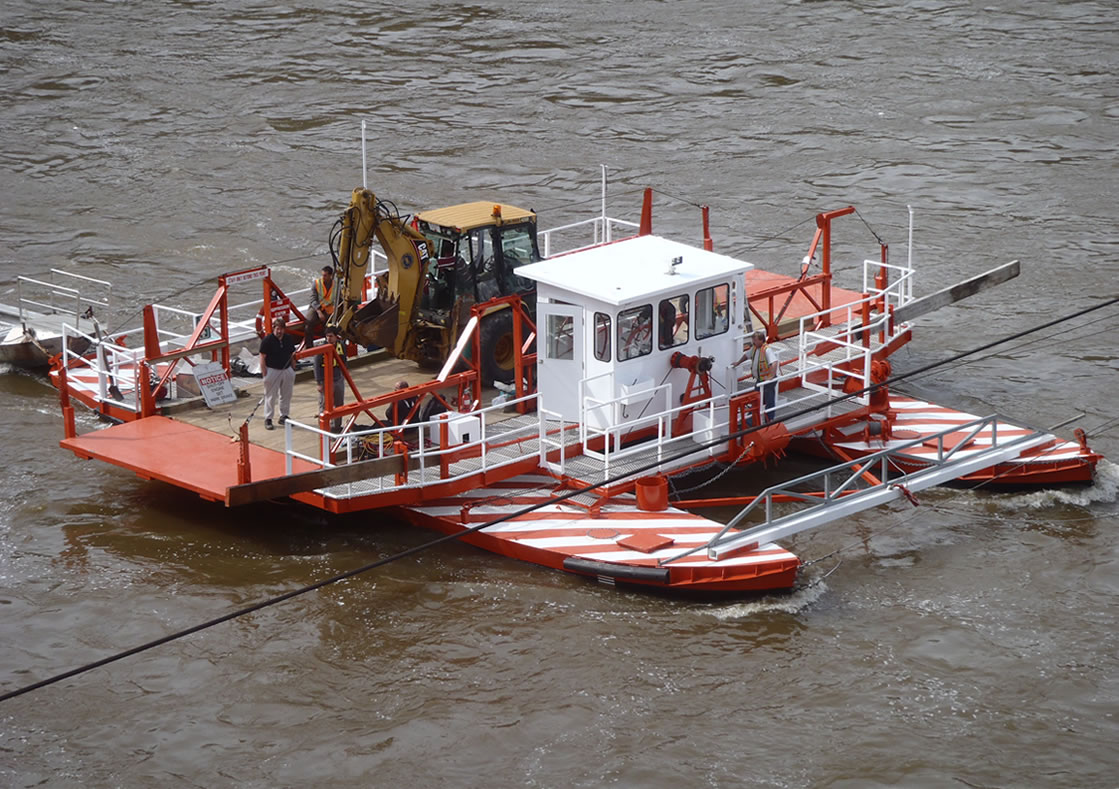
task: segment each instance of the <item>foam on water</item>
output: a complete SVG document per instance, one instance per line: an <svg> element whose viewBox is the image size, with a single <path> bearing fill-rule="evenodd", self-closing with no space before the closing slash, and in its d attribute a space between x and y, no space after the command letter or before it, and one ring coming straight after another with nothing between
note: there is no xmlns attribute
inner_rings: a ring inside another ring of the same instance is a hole
<svg viewBox="0 0 1119 789"><path fill-rule="evenodd" d="M760 614L779 613L795 614L801 612L819 599L829 587L821 580L814 582L810 582L790 593L783 595L769 595L757 599L737 602L721 606L714 606L707 609L704 613L724 621L731 621L750 618Z"/></svg>
<svg viewBox="0 0 1119 789"><path fill-rule="evenodd" d="M998 508L1008 510L1032 509L1039 510L1061 505L1087 507L1099 503L1113 503L1119 500L1119 466L1105 459L1097 465L1095 478L1090 486L1078 488L1056 488L1029 492L1009 497L995 503Z"/></svg>

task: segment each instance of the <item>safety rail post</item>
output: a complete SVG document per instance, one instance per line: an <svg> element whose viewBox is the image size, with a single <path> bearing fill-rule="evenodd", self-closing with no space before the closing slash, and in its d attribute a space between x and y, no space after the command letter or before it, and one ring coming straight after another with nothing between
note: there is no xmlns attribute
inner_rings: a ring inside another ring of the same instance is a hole
<svg viewBox="0 0 1119 789"><path fill-rule="evenodd" d="M447 479L450 474L450 463L447 450L449 449L449 416L440 420L439 429L440 474L440 479Z"/></svg>
<svg viewBox="0 0 1119 789"><path fill-rule="evenodd" d="M887 262L888 256L888 245L882 242L881 247L881 265L875 279L875 287L879 290L879 295L876 306L877 310L882 313L885 309L886 291L888 285L888 276Z"/></svg>
<svg viewBox="0 0 1119 789"><path fill-rule="evenodd" d="M701 208L703 231L703 248L707 251L713 251L713 241L710 235L709 220L709 205L702 205Z"/></svg>
<svg viewBox="0 0 1119 789"><path fill-rule="evenodd" d="M108 376L108 363L104 345L99 341L96 346L94 355L96 362L95 370L98 377L98 389L99 401L103 402L109 394L109 388L107 380Z"/></svg>
<svg viewBox="0 0 1119 789"><path fill-rule="evenodd" d="M60 366L58 375L59 385L60 404L64 420L64 437L70 439L76 437L76 426L74 409L70 401L69 386L67 376L67 371L63 360L63 364Z"/></svg>
<svg viewBox="0 0 1119 789"><path fill-rule="evenodd" d="M158 326L156 318L154 305L149 304L144 306L143 311L143 322L144 344L145 356L149 358L157 358L161 353L160 341L158 334Z"/></svg>
<svg viewBox="0 0 1119 789"><path fill-rule="evenodd" d="M394 453L402 456L402 467L400 471L396 472L395 479L395 485L402 486L408 484L409 458L408 445L404 442L396 439L393 443Z"/></svg>
<svg viewBox="0 0 1119 789"><path fill-rule="evenodd" d="M483 317L479 305L475 305L472 311L474 316L478 317L478 323L471 336L472 357L470 361L471 366L475 369L476 375L472 384L472 394L473 400L480 404L482 397L482 361L481 338L481 322ZM460 410L462 404L460 399Z"/></svg>
<svg viewBox="0 0 1119 789"><path fill-rule="evenodd" d="M522 352L523 324L519 300L511 305L512 314L514 353L514 394L517 399L524 395L523 375L524 367Z"/></svg>
<svg viewBox="0 0 1119 789"><path fill-rule="evenodd" d="M540 466L547 464L547 452L545 440L546 432L546 424L544 416L544 408L538 407L537 411L538 421L537 425L538 433L538 457Z"/></svg>
<svg viewBox="0 0 1119 789"><path fill-rule="evenodd" d="M250 454L248 432L248 422L242 422L239 429L239 451L237 463L237 474L238 484L245 484L251 482Z"/></svg>
<svg viewBox="0 0 1119 789"><path fill-rule="evenodd" d="M228 341L229 333L229 327L228 288L224 274L219 277L219 289L221 293L220 309L220 336L225 341L220 350L222 367L228 375L230 371L230 350ZM215 350L211 357L215 362L217 354Z"/></svg>
<svg viewBox="0 0 1119 789"><path fill-rule="evenodd" d="M825 325L831 325L830 311L831 302L831 220L856 212L853 206L848 207L834 211L817 214L817 226L822 232L822 271L826 279L823 288L823 309L825 313Z"/></svg>
<svg viewBox="0 0 1119 789"><path fill-rule="evenodd" d="M728 451L732 453L739 451L738 448L743 441L743 437L735 435L739 432L739 413L742 402L741 400L735 401L732 399L727 402L729 406L728 413L728 418L729 422L728 427L731 438L729 440Z"/></svg>
<svg viewBox="0 0 1119 789"><path fill-rule="evenodd" d="M155 414L155 400L154 393L151 386L151 379L150 369L146 360L139 360L136 366L136 379L135 384L140 392L140 407L141 417L147 417Z"/></svg>
<svg viewBox="0 0 1119 789"><path fill-rule="evenodd" d="M265 276L262 280L262 305L261 309L263 313L261 317L262 328L266 336L272 333L272 304L273 286L269 277Z"/></svg>

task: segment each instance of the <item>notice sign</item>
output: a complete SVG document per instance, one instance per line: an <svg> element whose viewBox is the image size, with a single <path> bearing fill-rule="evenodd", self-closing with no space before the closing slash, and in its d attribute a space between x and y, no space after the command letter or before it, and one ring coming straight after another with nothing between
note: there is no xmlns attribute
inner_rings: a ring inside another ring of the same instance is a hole
<svg viewBox="0 0 1119 789"><path fill-rule="evenodd" d="M220 363L216 362L196 363L193 368L193 373L207 405L211 408L222 404L235 402L237 398L233 390L229 376Z"/></svg>

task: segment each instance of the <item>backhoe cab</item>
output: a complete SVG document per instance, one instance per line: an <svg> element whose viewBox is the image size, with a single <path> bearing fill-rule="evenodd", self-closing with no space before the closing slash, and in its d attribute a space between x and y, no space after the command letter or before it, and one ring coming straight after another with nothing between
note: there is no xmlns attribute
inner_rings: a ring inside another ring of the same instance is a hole
<svg viewBox="0 0 1119 789"><path fill-rule="evenodd" d="M519 294L534 308L534 282L516 275L520 266L540 260L536 236L536 214L504 203L474 202L419 213L413 222L401 217L395 206L360 188L354 190L350 207L343 213L335 258L341 304L333 321L346 337L362 345L380 345L398 357L437 367L445 361L470 316L472 307L500 296ZM480 368L484 383L512 381L515 343L511 313L506 305L499 305L484 317L480 327L481 350ZM372 236L378 239L388 258L388 272L377 276L376 298L360 306Z"/></svg>

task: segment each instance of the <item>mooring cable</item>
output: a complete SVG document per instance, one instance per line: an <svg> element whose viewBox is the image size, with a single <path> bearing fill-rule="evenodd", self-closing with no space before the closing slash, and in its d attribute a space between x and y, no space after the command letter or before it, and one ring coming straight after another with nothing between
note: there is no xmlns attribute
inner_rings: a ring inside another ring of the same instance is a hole
<svg viewBox="0 0 1119 789"><path fill-rule="evenodd" d="M594 490L655 469L663 465L756 432L763 427L759 425L746 428L702 444L698 444L670 457L657 460L615 476L555 495L547 501L530 505L455 533L442 536L359 567L211 619L103 658L0 695L0 703L49 686L223 623L348 579L385 565L417 554L434 547L468 536L484 529L559 503ZM784 416L785 420L797 418L927 372L937 367L954 363L968 356L1112 305L1119 302L1119 297L1113 297L1076 312L938 361L923 366L912 371L894 376L885 381Z"/></svg>

